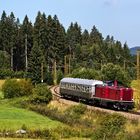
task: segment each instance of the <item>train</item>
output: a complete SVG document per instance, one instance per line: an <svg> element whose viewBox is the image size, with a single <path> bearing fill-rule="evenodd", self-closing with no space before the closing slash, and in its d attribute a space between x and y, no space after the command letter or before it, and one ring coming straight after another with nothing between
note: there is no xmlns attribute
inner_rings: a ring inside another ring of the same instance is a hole
<svg viewBox="0 0 140 140"><path fill-rule="evenodd" d="M60 94L62 98L65 98L75 100L80 100L93 105L97 106L101 106L109 108L112 108L116 110L122 110L127 111L134 108L133 93L133 89L118 84L117 80L111 81L91 80L87 79L75 78L63 78L60 82Z"/></svg>

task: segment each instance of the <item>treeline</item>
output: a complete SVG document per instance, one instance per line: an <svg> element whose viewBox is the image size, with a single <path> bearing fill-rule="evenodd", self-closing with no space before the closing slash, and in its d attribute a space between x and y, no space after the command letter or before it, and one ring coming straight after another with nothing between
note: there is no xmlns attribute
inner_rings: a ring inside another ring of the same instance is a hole
<svg viewBox="0 0 140 140"><path fill-rule="evenodd" d="M77 23L71 23L67 30L63 26L56 15L53 16L49 15L46 17L45 13L38 12L34 24L30 21L27 15L25 17L22 23L20 23L19 19L15 17L13 11L9 16L3 11L0 21L0 69L10 69L16 71L24 71L29 72L32 78L35 74L40 80L41 74L41 67L45 73L45 71L51 71L54 65L54 61L56 61L56 68L61 70L64 72L65 63L69 63L67 62L70 61L70 67L71 71L76 68L83 67L89 68L93 68L97 70L101 69L101 66L108 63L113 63L119 65L125 69L130 70L130 67L133 67L132 63L132 59L130 53L127 43L123 44L122 45L120 41L116 41L112 36L108 36L104 38L97 28L94 25L90 31L81 29L81 26ZM43 65L43 68L40 66Z"/></svg>

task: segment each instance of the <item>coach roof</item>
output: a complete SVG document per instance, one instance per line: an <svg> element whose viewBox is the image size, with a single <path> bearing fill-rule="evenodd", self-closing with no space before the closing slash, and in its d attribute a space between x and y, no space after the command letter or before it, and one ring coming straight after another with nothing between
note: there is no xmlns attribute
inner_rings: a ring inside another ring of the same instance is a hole
<svg viewBox="0 0 140 140"><path fill-rule="evenodd" d="M88 85L92 85L92 86L100 84L101 86L103 83L104 82L97 80L91 80L87 79L73 78L64 78L60 81L62 82L74 84Z"/></svg>

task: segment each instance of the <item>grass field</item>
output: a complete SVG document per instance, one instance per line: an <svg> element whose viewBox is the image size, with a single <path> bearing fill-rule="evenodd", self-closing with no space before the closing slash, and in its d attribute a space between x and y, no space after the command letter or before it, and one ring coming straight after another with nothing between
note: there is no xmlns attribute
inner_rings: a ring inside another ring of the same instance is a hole
<svg viewBox="0 0 140 140"><path fill-rule="evenodd" d="M7 129L12 130L16 130L20 129L24 124L27 128L32 129L38 129L51 128L55 128L61 125L63 125L59 122L51 120L48 118L38 114L34 112L23 109L15 108L16 107L11 107L1 106L0 109L0 127L1 125L0 129L2 130Z"/></svg>
<svg viewBox="0 0 140 140"><path fill-rule="evenodd" d="M60 139L63 140L91 140L87 138L70 138L68 139ZM0 140L19 140L19 138L0 138ZM20 140L46 140L44 139L30 139L20 138Z"/></svg>
<svg viewBox="0 0 140 140"><path fill-rule="evenodd" d="M62 126L63 124L57 121L52 120L47 117L45 117L41 115L31 111L17 107L19 102L22 102L24 99L24 97L20 98L10 99L6 99L2 100L3 96L1 89L2 86L5 80L0 80L0 130L15 130L13 131L20 129L23 125L30 129L30 130L35 129L47 129L52 128L52 129L57 127L61 125Z"/></svg>

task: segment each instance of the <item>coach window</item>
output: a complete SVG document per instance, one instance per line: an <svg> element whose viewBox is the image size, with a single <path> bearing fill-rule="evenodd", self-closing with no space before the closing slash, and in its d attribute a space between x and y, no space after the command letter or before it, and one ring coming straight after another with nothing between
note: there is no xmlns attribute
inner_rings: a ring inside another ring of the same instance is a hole
<svg viewBox="0 0 140 140"><path fill-rule="evenodd" d="M66 82L66 88L68 88L68 84Z"/></svg>
<svg viewBox="0 0 140 140"><path fill-rule="evenodd" d="M74 89L74 84L72 84L72 89Z"/></svg>
<svg viewBox="0 0 140 140"><path fill-rule="evenodd" d="M74 84L74 89L76 89L76 86Z"/></svg>
<svg viewBox="0 0 140 140"><path fill-rule="evenodd" d="M89 87L87 87L86 90L86 92L89 92Z"/></svg>
<svg viewBox="0 0 140 140"><path fill-rule="evenodd" d="M64 89L66 86L66 84L64 82L63 85Z"/></svg>
<svg viewBox="0 0 140 140"><path fill-rule="evenodd" d="M86 91L86 87L84 85L83 90L85 93Z"/></svg>

